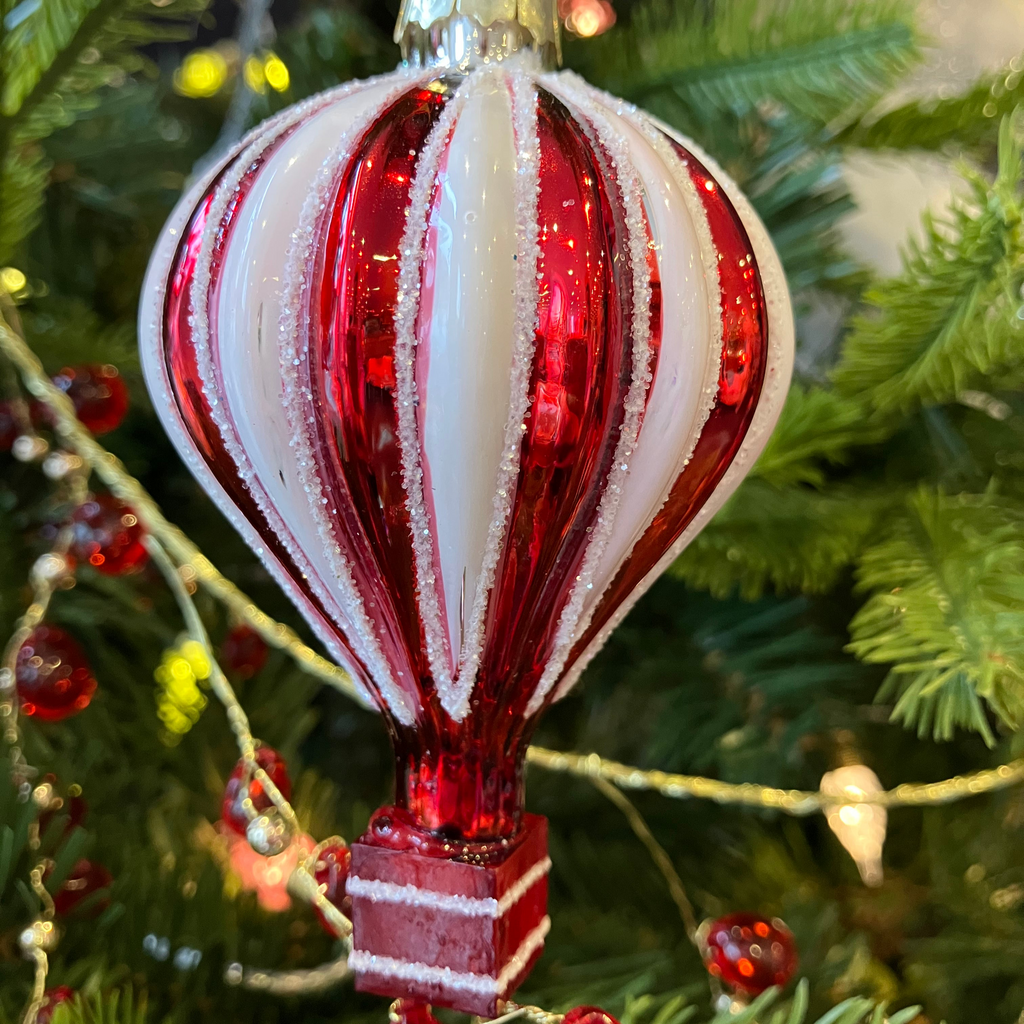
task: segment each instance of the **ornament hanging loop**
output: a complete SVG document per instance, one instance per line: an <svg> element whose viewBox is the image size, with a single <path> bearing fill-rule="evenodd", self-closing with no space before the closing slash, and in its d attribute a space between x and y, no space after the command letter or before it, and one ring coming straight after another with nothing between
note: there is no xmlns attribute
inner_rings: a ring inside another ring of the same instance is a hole
<svg viewBox="0 0 1024 1024"><path fill-rule="evenodd" d="M523 53L533 52L545 68L554 68L561 60L560 25L556 0L403 0L395 30L395 41L401 45L404 63L411 67L434 67L464 74L476 67L497 64Z"/></svg>

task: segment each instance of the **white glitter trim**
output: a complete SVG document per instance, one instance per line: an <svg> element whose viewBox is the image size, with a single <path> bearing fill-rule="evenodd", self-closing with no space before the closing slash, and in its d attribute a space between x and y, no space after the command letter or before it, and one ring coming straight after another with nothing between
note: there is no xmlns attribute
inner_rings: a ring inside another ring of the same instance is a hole
<svg viewBox="0 0 1024 1024"><path fill-rule="evenodd" d="M765 378L757 407L741 447L715 490L674 545L623 602L576 662L566 680L568 690L598 652L636 603L682 553L732 495L759 457L773 430L784 404L792 374L795 344L792 306L784 270L766 228L742 191L712 158L693 142L656 118L646 115L652 125L664 132L690 152L708 169L733 204L748 235L760 274L766 302L768 334L768 352Z"/></svg>
<svg viewBox="0 0 1024 1024"><path fill-rule="evenodd" d="M551 925L550 917L546 916L527 936L497 977L469 972L459 972L422 963L375 955L363 950L352 950L348 957L348 966L353 972L374 974L423 985L435 985L450 991L468 992L480 996L503 996L512 983L522 972L529 960L543 944Z"/></svg>
<svg viewBox="0 0 1024 1024"><path fill-rule="evenodd" d="M460 87L446 105L419 156L406 211L406 225L400 245L398 294L394 317L396 333L395 350L396 395L398 410L398 436L402 455L403 483L406 492L418 593L418 601L428 661L442 706L448 711L455 703L451 666L451 652L437 597L433 533L424 497L421 449L416 418L417 390L414 375L417 316L419 312L423 253L432 196L442 157L466 100L466 91Z"/></svg>
<svg viewBox="0 0 1024 1024"><path fill-rule="evenodd" d="M506 537L519 468L526 413L529 405L529 387L539 319L539 292L538 269L541 253L538 218L540 145L537 123L537 93L533 75L519 71L511 75L513 121L517 158L514 214L517 236L515 291L514 349L510 385L510 402L493 504L493 512L450 707L441 700L453 720L460 721L468 714L471 693L475 684L484 642L485 618L498 562Z"/></svg>
<svg viewBox="0 0 1024 1024"><path fill-rule="evenodd" d="M592 86L571 72L565 72L560 77L570 80L613 114L623 118L640 130L670 173L673 180L682 193L686 208L697 235L700 254L706 280L711 331L709 339L710 357L707 361L701 393L701 404L675 472L658 505L638 539L642 538L668 499L677 480L691 460L703 430L714 407L719 387L724 334L718 253L715 248L708 216L687 168L687 161L681 159L652 121L642 110ZM572 689L582 672L581 657L569 670L558 686L553 700L560 700ZM574 640L584 635L600 603L599 595L578 623ZM619 564L619 569L624 564L635 546L635 542ZM608 586L616 579L612 573Z"/></svg>
<svg viewBox="0 0 1024 1024"><path fill-rule="evenodd" d="M632 357L633 367L632 380L624 402L625 412L611 470L601 498L591 536L580 571L559 620L553 651L524 714L528 717L540 709L548 693L558 680L572 647L586 597L610 536L628 474L629 460L635 449L651 379L651 284L648 257L650 241L644 212L641 185L631 161L627 141L591 102L585 91L566 79L545 75L542 79L545 85L574 111L576 116L589 121L612 161L625 214L628 255L633 279Z"/></svg>
<svg viewBox="0 0 1024 1024"><path fill-rule="evenodd" d="M192 342L203 392L210 406L211 418L221 436L225 449L235 464L240 480L250 493L268 525L281 542L296 568L306 579L312 592L328 612L338 606L262 486L221 399L222 387L214 362L210 339L210 295L212 288L212 263L218 235L229 207L250 167L291 129L335 102L371 88L390 76L380 76L363 82L350 82L285 110L255 133L247 147L236 157L216 190L207 219L190 291L190 324L192 331Z"/></svg>
<svg viewBox="0 0 1024 1024"><path fill-rule="evenodd" d="M164 311L168 279L181 241L197 205L219 173L265 132L271 132L295 113L296 108L290 108L253 129L215 164L198 177L178 202L159 237L150 258L139 307L140 351L146 382L158 414L180 457L220 511L262 562L274 580L301 611L333 659L351 670L354 681L367 706L375 707L373 699L364 687L350 661L350 655L341 648L331 625L311 603L253 526L240 512L199 452L183 421L170 385L164 350ZM301 107L314 106L319 99L330 99L343 90L370 84L363 82L346 85L314 98Z"/></svg>
<svg viewBox="0 0 1024 1024"><path fill-rule="evenodd" d="M423 889L411 884L399 884L383 881L350 876L346 884L346 894L351 897L366 897L375 902L385 902L420 908L427 908L466 917L483 917L497 920L505 915L530 889L549 873L552 865L550 858L545 858L536 863L507 890L499 900L492 897L481 898L449 894Z"/></svg>
<svg viewBox="0 0 1024 1024"><path fill-rule="evenodd" d="M303 204L298 226L292 233L282 285L283 296L279 326L279 347L283 391L282 399L292 430L290 446L294 450L299 481L308 496L310 510L323 546L324 554L339 586L346 611L354 623L355 636L348 638L367 666L387 706L399 721L410 726L415 718L415 709L409 704L409 696L395 682L343 552L334 531L334 521L321 482L312 439L316 419L311 390L299 383L299 368L309 357L308 294L311 282L310 270L319 234L318 228L327 208L329 197L350 157L352 148L387 107L427 75L398 76L396 88L383 97L379 105L356 120L340 137L338 143L322 165Z"/></svg>

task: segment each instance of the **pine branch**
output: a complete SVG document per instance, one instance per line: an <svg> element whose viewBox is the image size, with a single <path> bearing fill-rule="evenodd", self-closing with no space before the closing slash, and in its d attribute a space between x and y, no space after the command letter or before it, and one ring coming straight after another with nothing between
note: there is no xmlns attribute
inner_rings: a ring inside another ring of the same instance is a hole
<svg viewBox="0 0 1024 1024"><path fill-rule="evenodd" d="M688 105L722 108L752 107L770 96L822 123L879 95L918 58L910 7L904 3L873 0L791 0L767 5L757 0L732 0L714 5L708 19L699 8L653 0L635 11L630 28L611 33L585 54L588 74L630 98L641 102L660 92L670 91Z"/></svg>
<svg viewBox="0 0 1024 1024"><path fill-rule="evenodd" d="M841 394L864 400L881 413L892 413L924 404L946 402L1004 366L1019 364L1024 358L1024 324L1017 315L1024 276L1024 242L1019 189L1021 178L1021 150L1012 133L1010 119L1004 119L1000 134L999 173L991 184L978 172L964 170L971 197L955 202L948 221L923 220L927 238L923 246L911 244L903 273L866 293L868 312L855 319L833 379Z"/></svg>
<svg viewBox="0 0 1024 1024"><path fill-rule="evenodd" d="M857 401L820 388L806 389L798 383L792 386L779 421L768 443L753 470L753 474L778 488L800 484L821 488L826 483L826 466L843 465L854 447L872 445L884 440L885 431L879 424L869 420L862 405Z"/></svg>
<svg viewBox="0 0 1024 1024"><path fill-rule="evenodd" d="M958 728L974 730L991 746L995 740L984 710L984 703L1010 729L1024 724L1024 511L991 495L948 497L922 489L909 501L905 513L890 524L886 538L863 553L857 572L858 586L872 595L852 621L850 651L867 663L892 665L878 700L896 700L892 718L938 740L949 740Z"/></svg>
<svg viewBox="0 0 1024 1024"><path fill-rule="evenodd" d="M147 0L23 0L24 16L7 32L0 50L0 62L5 68L0 106L0 206L6 214L0 225L0 262L9 258L15 246L32 231L41 204L47 166L34 143L71 123L84 110L94 106L100 89L147 65L136 49L143 44L181 37L180 26L160 27L159 20L178 19L199 12L206 0L173 0L160 8Z"/></svg>
<svg viewBox="0 0 1024 1024"><path fill-rule="evenodd" d="M933 151L957 146L962 150L994 149L998 140L999 126L1003 117L1011 115L1024 100L1023 57L1018 57L1000 71L984 75L964 94L946 99L915 101L892 110L873 120L865 119L850 126L840 134L839 141L856 147L901 150L917 149Z"/></svg>
<svg viewBox="0 0 1024 1024"><path fill-rule="evenodd" d="M738 587L744 598L755 599L770 586L779 591L801 590L810 593L824 593L836 584L840 574L852 561L892 500L891 493L873 493L865 487L834 488L823 493L797 486L775 488L763 480L749 479L680 557L669 572L695 587L710 590L713 595L722 598ZM804 465L799 472L814 472Z"/></svg>

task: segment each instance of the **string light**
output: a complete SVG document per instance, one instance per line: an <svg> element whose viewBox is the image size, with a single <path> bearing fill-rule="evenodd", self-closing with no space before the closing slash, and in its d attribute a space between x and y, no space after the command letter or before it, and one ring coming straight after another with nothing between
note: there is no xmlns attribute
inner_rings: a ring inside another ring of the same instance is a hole
<svg viewBox="0 0 1024 1024"><path fill-rule="evenodd" d="M215 49L197 49L186 55L180 67L173 74L173 85L176 92L190 98L207 98L216 94L226 82L228 75L228 65L223 55Z"/></svg>
<svg viewBox="0 0 1024 1024"><path fill-rule="evenodd" d="M847 798L881 793L884 789L875 771L862 764L850 764L824 774L820 784L821 793L836 798L841 798L844 802L835 802L826 809L826 819L830 827L854 861L865 885L872 887L880 886L883 881L882 855L887 828L887 812L885 807L845 802Z"/></svg>
<svg viewBox="0 0 1024 1024"><path fill-rule="evenodd" d="M166 520L153 500L117 458L103 448L79 423L69 400L47 377L36 355L0 314L0 350L18 369L30 394L48 406L57 432L65 442L102 479L110 491L132 507L152 537L158 538L183 571L193 572L195 580L226 605L234 617L248 625L270 645L289 654L300 667L365 706L367 699L348 672L314 652L288 627L271 619L232 583L224 578L201 552L179 529ZM527 753L527 762L547 770L566 772L584 777L602 777L625 789L650 789L672 798L693 797L728 804L769 808L799 816L822 811L835 800L819 791L783 790L751 783L727 783L719 780L640 769L588 754L565 753L532 746ZM1024 757L1006 764L933 783L904 783L892 790L847 797L849 803L872 804L889 808L936 806L1024 783Z"/></svg>
<svg viewBox="0 0 1024 1024"><path fill-rule="evenodd" d="M27 277L22 271L14 267L9 266L0 268L0 288L14 296L23 291L27 285Z"/></svg>

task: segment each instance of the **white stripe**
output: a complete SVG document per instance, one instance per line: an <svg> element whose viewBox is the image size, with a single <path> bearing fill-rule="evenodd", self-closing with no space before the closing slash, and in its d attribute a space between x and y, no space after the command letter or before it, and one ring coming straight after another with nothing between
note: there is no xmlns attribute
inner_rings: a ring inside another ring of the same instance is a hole
<svg viewBox="0 0 1024 1024"><path fill-rule="evenodd" d="M469 972L459 972L422 963L375 955L367 951L355 949L347 956L350 970L360 973L370 973L402 981L438 986L449 991L461 991L483 996L502 996L522 971L530 959L543 944L551 925L550 917L546 916L528 935L497 977Z"/></svg>
<svg viewBox="0 0 1024 1024"><path fill-rule="evenodd" d="M465 632L465 615L472 606L486 551L494 495L501 465L509 403L509 378L515 343L516 219L510 215L516 188L516 150L508 82L503 72L471 74L466 83L467 100L454 130L436 185L437 202L431 212L425 248L415 376L424 473L428 477L445 625L458 676L452 712L466 689L466 675L458 668Z"/></svg>
<svg viewBox="0 0 1024 1024"><path fill-rule="evenodd" d="M299 386L298 369L309 357L309 338L306 312L312 265L319 236L318 231L331 194L355 144L370 127L381 110L377 107L369 117L361 118L342 134L311 182L307 183L298 225L292 233L282 274L278 336L282 390L280 400L287 413L290 429L291 466L297 474L299 495L305 494L307 509L319 538L317 548L336 584L340 604L355 623L350 641L365 662L387 706L399 721L410 726L416 716L412 698L397 684L383 652L335 531L336 510L329 510L313 448L312 423L316 414L309 388ZM397 100L403 90L397 88L387 101Z"/></svg>
<svg viewBox="0 0 1024 1024"><path fill-rule="evenodd" d="M442 705L447 706L452 700L452 658L437 596L433 535L424 499L423 478L417 420L417 389L414 374L417 319L420 305L421 269L430 203L442 156L464 105L467 91L464 83L446 105L419 156L406 212L406 226L401 240L398 289L394 320L396 330L395 363L398 433L402 457L403 485L406 492L425 652Z"/></svg>
<svg viewBox="0 0 1024 1024"><path fill-rule="evenodd" d="M197 361L213 419L242 480L271 527L357 655L372 667L372 653L360 641L369 624L336 581L338 566L318 556L324 547L289 443L292 433L281 390L295 369L283 375L275 326L280 315L289 229L299 215L305 195L321 163L339 138L346 139L345 162L364 125L392 100L415 84L406 76L391 76L351 94L340 95L309 118L267 159L239 209L215 290L211 274L213 250L224 216L245 172L290 125L283 123L274 135L259 139L234 163L214 197L192 288L192 322ZM219 291L217 317L208 306L212 291Z"/></svg>
<svg viewBox="0 0 1024 1024"><path fill-rule="evenodd" d="M515 290L515 340L504 442L492 505L493 510L482 564L469 617L458 680L449 714L458 722L468 713L470 695L475 683L483 648L486 614L499 558L505 543L519 468L526 411L529 405L529 387L539 319L539 290L538 267L541 256L538 219L540 146L537 123L537 94L533 76L517 72L512 75L512 98L516 156L515 197L514 209L517 239Z"/></svg>
<svg viewBox="0 0 1024 1024"><path fill-rule="evenodd" d="M767 230L743 192L714 159L696 144L663 122L645 114L649 122L675 140L701 162L730 199L748 235L761 278L767 309L768 349L765 377L757 405L745 438L720 483L680 537L642 581L626 598L571 668L558 692L567 692L636 603L680 555L733 494L761 454L774 428L786 399L793 370L795 343L792 305L784 270Z"/></svg>
<svg viewBox="0 0 1024 1024"><path fill-rule="evenodd" d="M633 279L632 312L632 380L624 402L624 415L611 469L601 497L588 546L568 600L563 608L556 632L554 648L525 712L527 718L539 710L545 698L560 676L571 649L587 595L594 587L593 581L612 531L637 440L651 378L650 269L648 262L648 238L641 187L631 160L627 141L608 118L595 109L585 92L564 78L544 76L544 84L574 111L574 116L589 121L612 160L625 215L628 259Z"/></svg>
<svg viewBox="0 0 1024 1024"><path fill-rule="evenodd" d="M681 328L670 313L669 303L674 287L670 273L662 272L663 314L663 333L657 374L631 469L630 493L643 484L641 463L645 455L661 462L668 471L667 482L642 526L634 533L626 549L606 550L600 574L575 631L574 642L585 633L605 591L668 498L675 483L690 461L717 398L723 338L721 287L718 260L706 211L686 166L659 130L637 108L595 88L566 71L562 77L571 78L597 102L642 133L682 195L692 230L696 232L697 248L703 271L702 280L686 284L705 301L705 313L700 318L706 349L702 379L698 381L699 405L684 443L666 452L663 432L655 428L659 399L668 383L671 361L676 354L671 349L673 333ZM583 670L572 665L559 684L554 699L559 701L574 686ZM664 263L670 248L674 254L686 242L681 232L673 231L660 263ZM616 533L623 524L621 511L616 523ZM693 316L684 315L684 329ZM679 452L674 463L667 457Z"/></svg>
<svg viewBox="0 0 1024 1024"><path fill-rule="evenodd" d="M436 892L408 884L403 885L383 881L351 876L346 883L346 894L351 897L366 897L375 902L393 903L407 906L433 909L466 917L484 917L497 920L502 917L538 882L549 873L552 865L550 858L545 858L535 864L522 876L498 899L491 897L482 898Z"/></svg>

